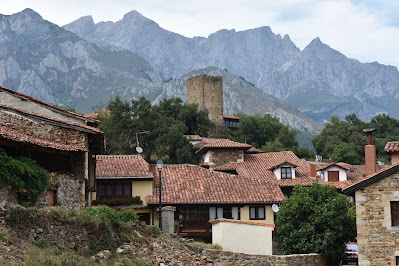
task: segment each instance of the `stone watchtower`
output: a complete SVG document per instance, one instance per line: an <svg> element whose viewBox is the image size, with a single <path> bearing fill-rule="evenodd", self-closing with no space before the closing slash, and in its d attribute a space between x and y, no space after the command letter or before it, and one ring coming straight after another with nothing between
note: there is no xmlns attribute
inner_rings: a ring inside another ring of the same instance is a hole
<svg viewBox="0 0 399 266"><path fill-rule="evenodd" d="M208 112L209 119L214 122L216 126L223 126L224 121L223 118L223 85L221 76L208 76L202 73L201 75L187 79L187 103L194 103L198 104L198 110L207 110Z"/></svg>

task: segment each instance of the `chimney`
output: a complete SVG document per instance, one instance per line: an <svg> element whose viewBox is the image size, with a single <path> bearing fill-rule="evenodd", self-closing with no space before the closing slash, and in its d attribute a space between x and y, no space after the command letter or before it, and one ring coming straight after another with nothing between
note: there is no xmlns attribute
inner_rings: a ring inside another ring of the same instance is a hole
<svg viewBox="0 0 399 266"><path fill-rule="evenodd" d="M154 188L157 187L158 183L158 173L156 164L149 164L149 172L153 174L154 178L153 179L153 186Z"/></svg>
<svg viewBox="0 0 399 266"><path fill-rule="evenodd" d="M376 148L373 144L372 132L374 132L376 128L367 128L362 130L365 132L367 136L367 144L365 147L365 162L366 174L367 176L375 173L376 171Z"/></svg>
<svg viewBox="0 0 399 266"><path fill-rule="evenodd" d="M310 164L310 179L316 179L317 174L316 165L314 164Z"/></svg>

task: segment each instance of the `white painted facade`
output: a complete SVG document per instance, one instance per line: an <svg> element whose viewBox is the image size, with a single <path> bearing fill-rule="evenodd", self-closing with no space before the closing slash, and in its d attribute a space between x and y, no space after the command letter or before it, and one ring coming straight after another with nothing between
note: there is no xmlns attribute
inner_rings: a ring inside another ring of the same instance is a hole
<svg viewBox="0 0 399 266"><path fill-rule="evenodd" d="M220 245L223 250L248 254L267 255L272 255L272 232L275 226L271 224L264 224L232 220L216 220L212 222L212 243Z"/></svg>
<svg viewBox="0 0 399 266"><path fill-rule="evenodd" d="M317 174L322 177L325 181L328 181L328 171L339 171L339 181L346 181L347 179L347 177L346 170L340 167L333 165L329 167L318 172Z"/></svg>
<svg viewBox="0 0 399 266"><path fill-rule="evenodd" d="M284 167L290 167L291 169L291 174L292 178L295 178L295 168L290 164L284 164L282 165L281 165L277 168L273 170L274 175L278 178L276 179L281 179L281 168Z"/></svg>

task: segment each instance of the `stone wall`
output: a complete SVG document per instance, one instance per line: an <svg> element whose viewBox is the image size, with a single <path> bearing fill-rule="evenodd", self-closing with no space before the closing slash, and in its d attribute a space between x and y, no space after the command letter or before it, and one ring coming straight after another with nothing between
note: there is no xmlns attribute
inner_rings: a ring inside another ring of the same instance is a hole
<svg viewBox="0 0 399 266"><path fill-rule="evenodd" d="M67 211L72 209L79 210L85 208L85 182L77 177L76 175L68 173L50 173L50 177L52 182L52 186L56 191L56 205L62 209Z"/></svg>
<svg viewBox="0 0 399 266"><path fill-rule="evenodd" d="M244 151L241 149L215 149L211 151L209 152L211 152L209 160L209 163L211 167L215 167L231 162L243 162L244 155Z"/></svg>
<svg viewBox="0 0 399 266"><path fill-rule="evenodd" d="M60 127L53 125L40 123L32 119L27 118L10 112L0 111L0 121L5 125L9 127L23 132L28 135L33 136L45 140L51 141L57 143L75 146L75 147L86 148L86 133L82 132L72 129Z"/></svg>
<svg viewBox="0 0 399 266"><path fill-rule="evenodd" d="M327 265L326 259L318 254L306 254L284 255L250 255L242 253L238 253L234 252L209 249L204 249L202 252L203 258L204 256L216 264L229 265L275 265L282 266L295 265L318 266L322 266Z"/></svg>
<svg viewBox="0 0 399 266"><path fill-rule="evenodd" d="M6 204L9 203L16 203L17 201L15 195L14 195L11 193L10 193L9 189L1 184L0 185L0 211L4 209ZM12 196L14 198L9 198Z"/></svg>
<svg viewBox="0 0 399 266"><path fill-rule="evenodd" d="M399 226L391 226L391 214L390 201L399 201L399 175L395 174L368 186L361 190L356 191L355 197L356 205L357 235L357 241L359 249L359 265L396 265L395 256L399 256Z"/></svg>
<svg viewBox="0 0 399 266"><path fill-rule="evenodd" d="M223 126L224 121L223 118L223 88L222 77L206 76L208 75L200 74L202 75L191 78L187 80L187 103L197 103L200 110L207 110L208 112L209 119L219 126Z"/></svg>

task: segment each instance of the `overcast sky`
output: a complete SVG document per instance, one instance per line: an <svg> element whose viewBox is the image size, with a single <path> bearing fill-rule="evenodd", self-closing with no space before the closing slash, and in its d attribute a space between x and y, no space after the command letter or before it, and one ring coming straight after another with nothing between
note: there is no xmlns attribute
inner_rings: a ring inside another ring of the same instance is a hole
<svg viewBox="0 0 399 266"><path fill-rule="evenodd" d="M189 37L198 36L206 36L220 29L234 29L238 31L269 25L274 33L282 35L288 34L296 45L302 50L313 38L320 37L321 41L344 54L348 57L357 59L362 62L377 62L399 67L399 0L393 0L225 0L203 0L199 1L185 0L74 0L0 0L0 14L10 15L29 7L40 14L43 18L61 26L73 21L82 16L91 15L96 23L102 21L119 21L128 11L135 10L158 23L163 28Z"/></svg>

